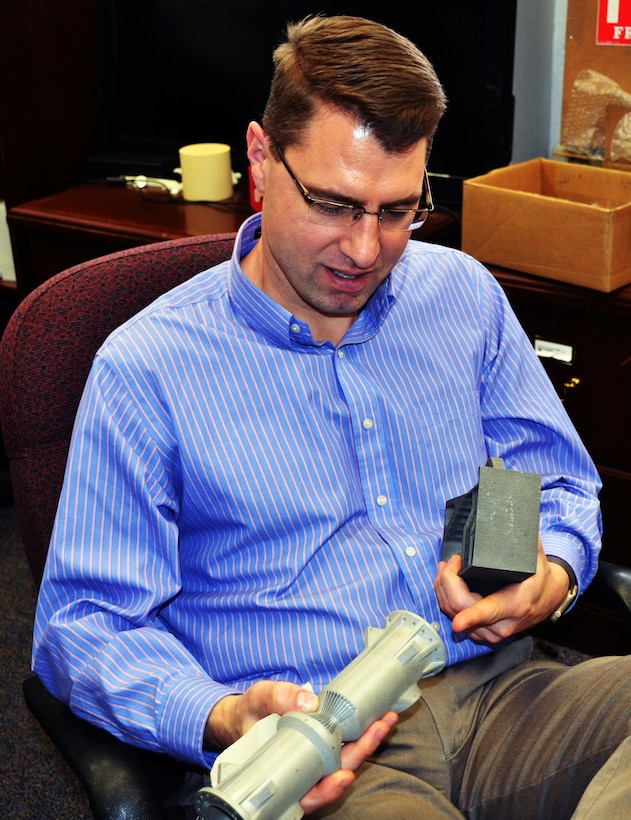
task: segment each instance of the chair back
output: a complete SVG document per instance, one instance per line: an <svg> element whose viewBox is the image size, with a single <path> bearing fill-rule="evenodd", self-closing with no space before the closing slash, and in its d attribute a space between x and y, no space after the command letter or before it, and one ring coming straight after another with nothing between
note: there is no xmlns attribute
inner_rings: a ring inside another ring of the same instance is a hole
<svg viewBox="0 0 631 820"><path fill-rule="evenodd" d="M235 233L182 238L128 249L77 265L47 280L22 301L11 318L0 342L0 419L9 466L18 526L29 565L36 584L40 583L62 485L74 418L94 355L109 333L160 295L199 272L230 257L234 243Z"/></svg>

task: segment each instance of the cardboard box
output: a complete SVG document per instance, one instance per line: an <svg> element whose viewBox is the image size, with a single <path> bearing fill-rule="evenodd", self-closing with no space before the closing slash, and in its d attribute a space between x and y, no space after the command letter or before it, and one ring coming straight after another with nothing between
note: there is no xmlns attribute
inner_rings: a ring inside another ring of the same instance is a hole
<svg viewBox="0 0 631 820"><path fill-rule="evenodd" d="M539 158L495 170L464 182L463 197L462 248L480 261L607 292L631 282L631 175L627 172Z"/></svg>

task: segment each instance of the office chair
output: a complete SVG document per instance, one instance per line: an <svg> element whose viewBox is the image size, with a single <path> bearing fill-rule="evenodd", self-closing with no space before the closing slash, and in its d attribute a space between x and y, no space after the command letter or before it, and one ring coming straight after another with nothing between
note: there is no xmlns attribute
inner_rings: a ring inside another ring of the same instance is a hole
<svg viewBox="0 0 631 820"><path fill-rule="evenodd" d="M234 243L234 233L183 238L124 250L72 267L43 283L20 303L8 324L0 344L0 415L21 539L35 584L40 584L62 482L74 418L94 354L109 333L163 293L201 271L230 257ZM67 706L51 695L36 676L29 676L23 686L26 703L82 783L96 820L174 820L179 817L177 809L166 807L180 788L185 768L176 760L122 743L108 733L76 717Z"/></svg>
<svg viewBox="0 0 631 820"><path fill-rule="evenodd" d="M94 354L108 333L163 292L231 255L235 235L226 234L181 239L125 250L74 267L50 279L26 297L12 317L0 344L0 418L10 465L14 499L22 541L35 583L40 583L62 482L74 417ZM180 815L168 805L180 788L184 769L176 760L126 744L72 714L69 708L51 695L35 675L24 681L25 702L83 784L96 820L173 820ZM603 563L593 586L601 598L623 612L631 635L631 570Z"/></svg>

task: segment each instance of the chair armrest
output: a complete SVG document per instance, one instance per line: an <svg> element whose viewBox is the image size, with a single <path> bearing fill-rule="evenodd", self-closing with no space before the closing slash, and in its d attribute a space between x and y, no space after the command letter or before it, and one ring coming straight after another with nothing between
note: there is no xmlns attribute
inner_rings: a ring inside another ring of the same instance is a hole
<svg viewBox="0 0 631 820"><path fill-rule="evenodd" d="M597 573L594 579L583 595L584 600L598 606L612 608L621 615L627 627L631 630L631 568L605 561L600 561Z"/></svg>
<svg viewBox="0 0 631 820"><path fill-rule="evenodd" d="M49 693L38 677L32 675L23 682L24 697L28 707L83 785L96 820L171 820L182 816L177 809L164 808L170 798L179 793L185 773L185 765L169 757L138 748L122 742L107 732L76 716L67 705Z"/></svg>

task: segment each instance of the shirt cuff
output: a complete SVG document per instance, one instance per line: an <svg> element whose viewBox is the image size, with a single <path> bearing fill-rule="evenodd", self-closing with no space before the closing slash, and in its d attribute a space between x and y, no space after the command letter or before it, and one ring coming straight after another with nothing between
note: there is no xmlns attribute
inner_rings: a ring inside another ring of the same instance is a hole
<svg viewBox="0 0 631 820"><path fill-rule="evenodd" d="M576 575L573 569L568 562L561 558L557 556L551 555L547 555L548 561L560 565L566 572L568 576L569 580L569 588L570 590L577 586L577 580Z"/></svg>
<svg viewBox="0 0 631 820"><path fill-rule="evenodd" d="M174 757L192 762L198 765L210 768L217 753L204 749L204 733L208 717L218 701L231 694L241 694L238 690L217 683L208 678L200 677L185 679L177 682L168 690L163 704L156 707L158 711L157 720L161 744L167 753Z"/></svg>
<svg viewBox="0 0 631 820"><path fill-rule="evenodd" d="M584 550L582 542L575 538L551 533L541 535L544 551L548 559L555 558L568 572L571 589L573 585L571 580L574 580L580 593L586 584L582 578L583 554Z"/></svg>

